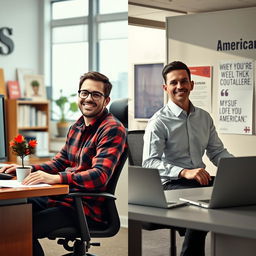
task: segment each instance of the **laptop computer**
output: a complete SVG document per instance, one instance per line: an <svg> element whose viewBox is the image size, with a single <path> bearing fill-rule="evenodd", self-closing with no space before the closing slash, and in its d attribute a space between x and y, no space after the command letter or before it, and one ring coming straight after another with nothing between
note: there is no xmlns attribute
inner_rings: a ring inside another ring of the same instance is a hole
<svg viewBox="0 0 256 256"><path fill-rule="evenodd" d="M128 170L128 180L129 188L128 199L129 203L134 204L164 208L174 208L188 204L186 202L182 202L175 198L171 201L167 202L161 181L158 169L145 168L137 166L129 166Z"/></svg>
<svg viewBox="0 0 256 256"><path fill-rule="evenodd" d="M243 206L250 205L256 205L256 188L255 184L256 176L256 157L252 156L253 157L244 157L224 158L220 159L218 167L216 176L212 187L208 187L203 190L201 189L197 191L197 189L193 189L193 195L185 195L184 197L180 197L180 200L195 205L206 208L222 208Z"/></svg>

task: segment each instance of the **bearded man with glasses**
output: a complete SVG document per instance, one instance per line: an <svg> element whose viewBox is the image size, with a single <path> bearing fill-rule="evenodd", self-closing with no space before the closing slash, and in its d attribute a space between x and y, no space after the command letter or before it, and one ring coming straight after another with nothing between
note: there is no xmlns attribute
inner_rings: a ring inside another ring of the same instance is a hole
<svg viewBox="0 0 256 256"><path fill-rule="evenodd" d="M110 101L111 84L106 76L97 72L87 72L80 78L78 96L78 105L81 111L82 115L70 128L67 137L66 144L61 150L52 160L42 164L32 166L32 172L23 182L24 185L31 185L40 183L57 184L68 184L70 188L70 192L81 191L105 191L108 182L126 146L126 129L106 108ZM70 197L64 196L56 196L54 197L41 197L33 198L28 200L33 205L33 256L40 256L44 255L43 249L37 239L46 237L50 232L59 228L70 226L76 223L72 206L74 200ZM84 210L87 217L87 221L89 226L100 224L104 222L102 208L103 200L100 198L93 200L84 200ZM11 173L15 171L17 165L10 165L1 169L1 172Z"/></svg>

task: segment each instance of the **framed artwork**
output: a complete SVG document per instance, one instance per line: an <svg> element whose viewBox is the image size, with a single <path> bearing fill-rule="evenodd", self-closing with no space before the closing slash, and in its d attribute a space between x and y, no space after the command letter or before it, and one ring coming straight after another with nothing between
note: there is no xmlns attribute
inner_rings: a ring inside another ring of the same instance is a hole
<svg viewBox="0 0 256 256"><path fill-rule="evenodd" d="M134 109L134 118L137 119L146 120L152 117L153 114L163 106L164 102L164 92L162 87L163 81L161 73L164 65L163 63L153 63L149 64L134 64L134 100L135 104Z"/></svg>
<svg viewBox="0 0 256 256"><path fill-rule="evenodd" d="M46 100L46 91L44 83L44 79L43 75L24 75L25 85L25 96L34 100Z"/></svg>
<svg viewBox="0 0 256 256"><path fill-rule="evenodd" d="M24 76L27 75L31 74L35 74L34 70L30 69L22 68L18 68L17 71L17 78L19 83L21 95L21 97L25 97L25 81Z"/></svg>

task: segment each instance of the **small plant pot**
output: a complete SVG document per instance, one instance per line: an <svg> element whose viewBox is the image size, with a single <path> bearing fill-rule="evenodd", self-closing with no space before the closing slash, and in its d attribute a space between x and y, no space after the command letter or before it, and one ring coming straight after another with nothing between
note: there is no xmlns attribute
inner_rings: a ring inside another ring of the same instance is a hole
<svg viewBox="0 0 256 256"><path fill-rule="evenodd" d="M69 123L63 122L58 122L57 125L58 137L66 137L69 129Z"/></svg>
<svg viewBox="0 0 256 256"><path fill-rule="evenodd" d="M31 166L26 166L24 167L17 167L16 170L16 174L17 180L18 182L22 182L31 172Z"/></svg>

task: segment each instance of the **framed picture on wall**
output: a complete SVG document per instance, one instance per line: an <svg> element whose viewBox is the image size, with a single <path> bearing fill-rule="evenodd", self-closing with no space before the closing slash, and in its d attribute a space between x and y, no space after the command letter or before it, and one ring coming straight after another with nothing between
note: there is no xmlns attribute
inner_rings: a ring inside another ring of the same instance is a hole
<svg viewBox="0 0 256 256"><path fill-rule="evenodd" d="M44 83L44 79L43 75L26 75L24 76L25 84L25 96L34 100L46 100L46 91Z"/></svg>
<svg viewBox="0 0 256 256"><path fill-rule="evenodd" d="M164 92L162 87L163 81L161 73L164 65L163 63L152 63L148 64L134 64L134 100L135 104L134 109L134 118L138 120L146 120L152 117L153 114L163 106L164 102Z"/></svg>
<svg viewBox="0 0 256 256"><path fill-rule="evenodd" d="M17 68L17 79L19 83L21 93L21 97L25 97L25 77L23 76L28 75L35 74L35 71L31 69L21 68Z"/></svg>

